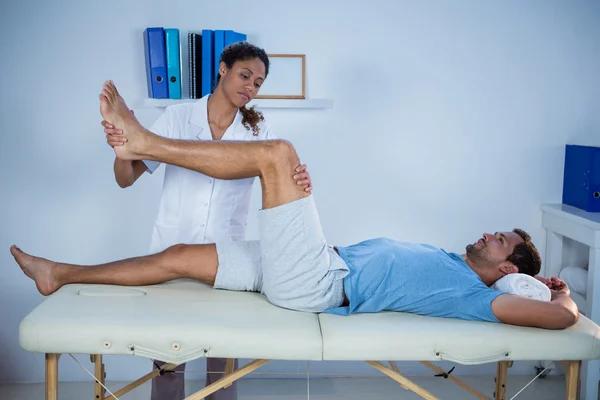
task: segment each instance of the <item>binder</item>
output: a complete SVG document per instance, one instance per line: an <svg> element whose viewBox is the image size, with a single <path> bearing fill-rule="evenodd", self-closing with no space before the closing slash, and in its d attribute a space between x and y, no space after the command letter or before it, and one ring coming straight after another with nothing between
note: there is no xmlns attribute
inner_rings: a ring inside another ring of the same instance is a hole
<svg viewBox="0 0 600 400"><path fill-rule="evenodd" d="M226 30L225 33L224 45L226 47L234 43L242 41L246 41L247 36L244 33L236 32L232 30Z"/></svg>
<svg viewBox="0 0 600 400"><path fill-rule="evenodd" d="M568 205L575 207L588 212L600 213L600 147L568 144L565 147L562 200L562 203Z"/></svg>
<svg viewBox="0 0 600 400"><path fill-rule="evenodd" d="M219 73L219 67L221 54L225 46L225 30L215 30L214 33L214 60L213 82L217 83L217 76Z"/></svg>
<svg viewBox="0 0 600 400"><path fill-rule="evenodd" d="M192 61L194 58L194 54L195 46L193 45L194 37L194 33L188 31L188 91L189 89L188 98L194 98L193 95L194 86L193 83L193 74L194 74Z"/></svg>
<svg viewBox="0 0 600 400"><path fill-rule="evenodd" d="M202 43L203 45L202 38L202 34L196 34L195 45L194 75L195 87L196 85L195 92L195 98L201 98L201 94L203 89L202 82Z"/></svg>
<svg viewBox="0 0 600 400"><path fill-rule="evenodd" d="M180 42L179 29L173 28L165 29L166 49L167 70L168 84L168 92L169 98L176 99L181 99L181 61Z"/></svg>
<svg viewBox="0 0 600 400"><path fill-rule="evenodd" d="M165 32L163 27L151 27L144 30L144 41L146 68L148 92L149 98L168 98L167 62L166 58L165 41Z"/></svg>
<svg viewBox="0 0 600 400"><path fill-rule="evenodd" d="M214 61L214 32L211 30L202 30L202 57L201 64L202 62L201 75L202 89L201 93L202 97L213 92L213 89L216 84L216 76L214 68L215 64Z"/></svg>
<svg viewBox="0 0 600 400"><path fill-rule="evenodd" d="M216 86L216 81L219 71L219 67L221 54L225 47L230 45L239 41L246 41L246 34L233 31L234 30L214 30L213 34L214 38L213 42L213 60L214 68L212 81Z"/></svg>
<svg viewBox="0 0 600 400"><path fill-rule="evenodd" d="M202 93L202 79L201 75L202 69L202 36L203 35L191 32L188 35L188 51L189 81L189 97L193 99L200 98L200 94Z"/></svg>
<svg viewBox="0 0 600 400"><path fill-rule="evenodd" d="M247 41L247 35L244 33L236 33L237 37L237 40L240 41Z"/></svg>

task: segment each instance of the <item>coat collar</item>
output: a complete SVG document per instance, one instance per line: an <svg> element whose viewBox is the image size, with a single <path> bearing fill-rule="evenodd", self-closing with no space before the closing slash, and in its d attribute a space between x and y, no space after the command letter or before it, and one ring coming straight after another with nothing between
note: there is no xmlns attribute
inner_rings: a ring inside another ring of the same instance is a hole
<svg viewBox="0 0 600 400"><path fill-rule="evenodd" d="M191 115L189 119L188 123L198 128L198 132L196 135L199 139L207 134L201 135L204 131L208 132L210 137L210 126L208 120L207 104L210 94L208 94L197 101L193 106ZM243 116L240 110L238 110L230 127L226 131L223 137L224 138L231 136L231 140L241 139L247 130L242 124Z"/></svg>

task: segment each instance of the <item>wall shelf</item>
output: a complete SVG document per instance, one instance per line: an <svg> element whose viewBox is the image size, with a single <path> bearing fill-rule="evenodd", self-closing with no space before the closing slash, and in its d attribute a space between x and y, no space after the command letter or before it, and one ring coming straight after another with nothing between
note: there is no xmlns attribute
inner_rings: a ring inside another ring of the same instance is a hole
<svg viewBox="0 0 600 400"><path fill-rule="evenodd" d="M333 107L333 100L329 99L255 99L249 103L249 107L256 105L256 108L278 108L283 109L287 108L304 109L327 109ZM183 99L166 99L144 98L144 107L150 107L165 108L172 105L186 103L192 103L197 101L200 99L191 99L187 98Z"/></svg>

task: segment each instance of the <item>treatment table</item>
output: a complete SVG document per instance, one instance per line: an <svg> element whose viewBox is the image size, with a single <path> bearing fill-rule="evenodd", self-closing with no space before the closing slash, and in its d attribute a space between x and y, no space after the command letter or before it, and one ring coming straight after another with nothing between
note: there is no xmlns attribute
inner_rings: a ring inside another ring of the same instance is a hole
<svg viewBox="0 0 600 400"><path fill-rule="evenodd" d="M565 330L548 330L513 326L502 324L420 316L406 313L388 312L342 316L291 311L274 306L258 293L217 290L196 281L180 280L158 285L139 287L73 284L65 286L47 298L23 319L19 328L20 347L31 352L44 353L46 358L46 400L58 400L58 360L61 354L89 354L94 364L96 400L105 400L117 398L143 383L183 363L204 357L228 358L226 376L185 399L201 399L255 370L271 360L356 360L365 362L425 399L439 399L424 389L402 375L394 361L419 361L437 373L444 373L434 362L444 360L466 365L498 363L493 399L505 399L507 370L514 360L550 360L562 362L566 380L566 399L576 400L581 360L600 359L600 327L582 315L577 324ZM103 387L105 375L102 359L103 355L133 355L167 362L121 390L111 394ZM450 374L449 379L471 392L465 398L489 399ZM250 359L255 360L236 370L233 369L233 359ZM387 366L382 360L391 360Z"/></svg>

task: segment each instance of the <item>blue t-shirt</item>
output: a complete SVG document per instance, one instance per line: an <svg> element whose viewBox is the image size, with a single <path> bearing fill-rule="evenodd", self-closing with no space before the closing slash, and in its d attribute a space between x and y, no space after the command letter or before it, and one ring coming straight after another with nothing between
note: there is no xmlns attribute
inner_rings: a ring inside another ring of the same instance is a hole
<svg viewBox="0 0 600 400"><path fill-rule="evenodd" d="M344 279L345 293L349 301L349 305L328 309L326 313L345 315L353 313L372 313L382 311L399 311L431 316L487 321L500 322L492 311L491 302L502 292L489 288L466 263L459 254L448 252L433 246L424 244L400 242L385 238L379 238L365 241L348 247L336 247L341 257L348 265L349 273Z"/></svg>

